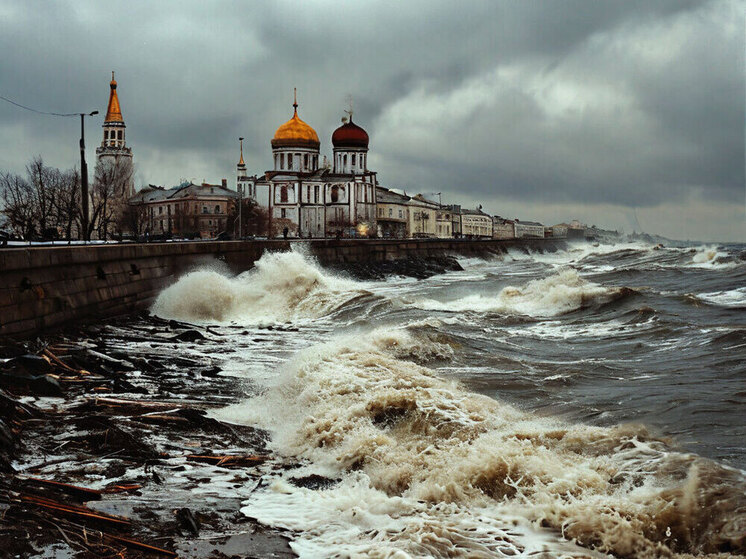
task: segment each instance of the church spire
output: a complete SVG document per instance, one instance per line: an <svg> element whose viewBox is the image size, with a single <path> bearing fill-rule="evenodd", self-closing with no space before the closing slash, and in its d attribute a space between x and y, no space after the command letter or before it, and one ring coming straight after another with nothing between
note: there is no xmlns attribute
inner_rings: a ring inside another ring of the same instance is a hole
<svg viewBox="0 0 746 559"><path fill-rule="evenodd" d="M123 122L123 119L116 90L117 86L117 83L114 78L114 71L112 71L112 78L110 84L110 95L105 122Z"/></svg>

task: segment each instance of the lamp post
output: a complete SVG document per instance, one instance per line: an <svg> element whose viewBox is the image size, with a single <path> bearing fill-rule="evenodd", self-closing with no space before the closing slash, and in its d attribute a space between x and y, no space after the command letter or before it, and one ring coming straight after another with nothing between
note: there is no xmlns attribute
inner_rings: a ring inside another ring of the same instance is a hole
<svg viewBox="0 0 746 559"><path fill-rule="evenodd" d="M80 113L81 121L81 135L80 144L81 166L81 192L82 214L81 218L83 233L83 241L89 241L88 223L89 211L88 188L88 174L87 165L85 159L84 122L85 113ZM93 116L98 114L97 110L88 114L88 116Z"/></svg>

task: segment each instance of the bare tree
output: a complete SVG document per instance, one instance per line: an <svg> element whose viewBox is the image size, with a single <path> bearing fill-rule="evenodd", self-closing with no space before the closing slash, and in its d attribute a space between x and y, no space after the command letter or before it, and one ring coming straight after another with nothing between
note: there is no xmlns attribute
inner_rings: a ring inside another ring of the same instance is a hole
<svg viewBox="0 0 746 559"><path fill-rule="evenodd" d="M0 174L0 196L2 196L3 207L2 212L6 218L7 224L12 233L22 238L27 239L34 237L36 233L35 210L33 203L33 194L29 183L21 176L7 172Z"/></svg>
<svg viewBox="0 0 746 559"><path fill-rule="evenodd" d="M97 231L99 239L106 240L113 227L122 222L120 217L127 207L129 191L133 176L133 167L131 161L127 158L119 158L113 162L100 160L96 163L91 200L91 214L89 222L89 234Z"/></svg>
<svg viewBox="0 0 746 559"><path fill-rule="evenodd" d="M75 224L79 237L80 229L78 225L81 211L80 207L81 195L80 182L81 178L78 169L73 169L68 171L59 173L53 183L56 193L53 198L53 209L57 226L63 230L66 239L71 240L73 237L72 231Z"/></svg>
<svg viewBox="0 0 746 559"><path fill-rule="evenodd" d="M266 208L261 207L257 202L249 198L245 198L242 202L242 226L241 230L244 235L251 236L267 236L269 228L269 214ZM226 227L226 231L232 235L238 234L238 199L234 203L230 204Z"/></svg>
<svg viewBox="0 0 746 559"><path fill-rule="evenodd" d="M120 231L126 232L138 237L144 233L147 225L146 216L146 210L144 204L140 203L128 203L119 216L116 225Z"/></svg>

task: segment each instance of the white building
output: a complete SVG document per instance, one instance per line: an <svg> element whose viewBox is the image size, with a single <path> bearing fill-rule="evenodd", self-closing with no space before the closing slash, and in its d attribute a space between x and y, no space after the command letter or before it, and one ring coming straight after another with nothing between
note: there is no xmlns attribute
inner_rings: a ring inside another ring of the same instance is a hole
<svg viewBox="0 0 746 559"><path fill-rule="evenodd" d="M492 227L492 218L480 209L473 210L465 209L461 209L461 231L462 237L469 238L492 238L493 234Z"/></svg>
<svg viewBox="0 0 746 559"><path fill-rule="evenodd" d="M521 221L516 219L514 224L515 232L515 238L544 238L544 227L542 223L527 221Z"/></svg>
<svg viewBox="0 0 746 559"><path fill-rule="evenodd" d="M369 137L365 130L353 123L351 110L348 119L332 134L333 154L333 166L320 166L320 141L314 129L299 118L297 100L295 100L293 117L278 128L271 142L274 168L259 178L247 177L242 156L237 168L238 182L249 196L268 208L270 219L270 235L306 238L338 236L366 236L376 231L376 173L367 169L367 161ZM266 197L258 195L260 190L267 192Z"/></svg>

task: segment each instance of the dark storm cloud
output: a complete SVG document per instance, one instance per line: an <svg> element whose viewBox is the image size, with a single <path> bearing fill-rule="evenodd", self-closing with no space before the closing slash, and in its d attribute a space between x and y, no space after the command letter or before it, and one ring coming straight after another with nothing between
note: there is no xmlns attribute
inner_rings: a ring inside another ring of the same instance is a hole
<svg viewBox="0 0 746 559"><path fill-rule="evenodd" d="M0 2L0 94L31 106L54 111L105 110L110 70L115 68L128 136L143 182L173 184L185 176L216 180L234 175L238 136L245 136L244 155L252 172L261 173L271 164L269 141L277 126L292 116L292 88L298 86L301 117L317 129L326 155L331 152L329 139L352 95L356 119L371 135L371 161L385 184L491 202L533 203L537 207L578 203L642 207L698 199L714 204L744 203L744 57L743 2L733 0L505 2L264 2L157 2ZM0 168L20 171L30 156L40 152L50 163L65 167L75 165L77 124L27 113L5 103L0 104ZM88 124L89 146L100 142L100 116ZM735 221L732 236L744 225Z"/></svg>

